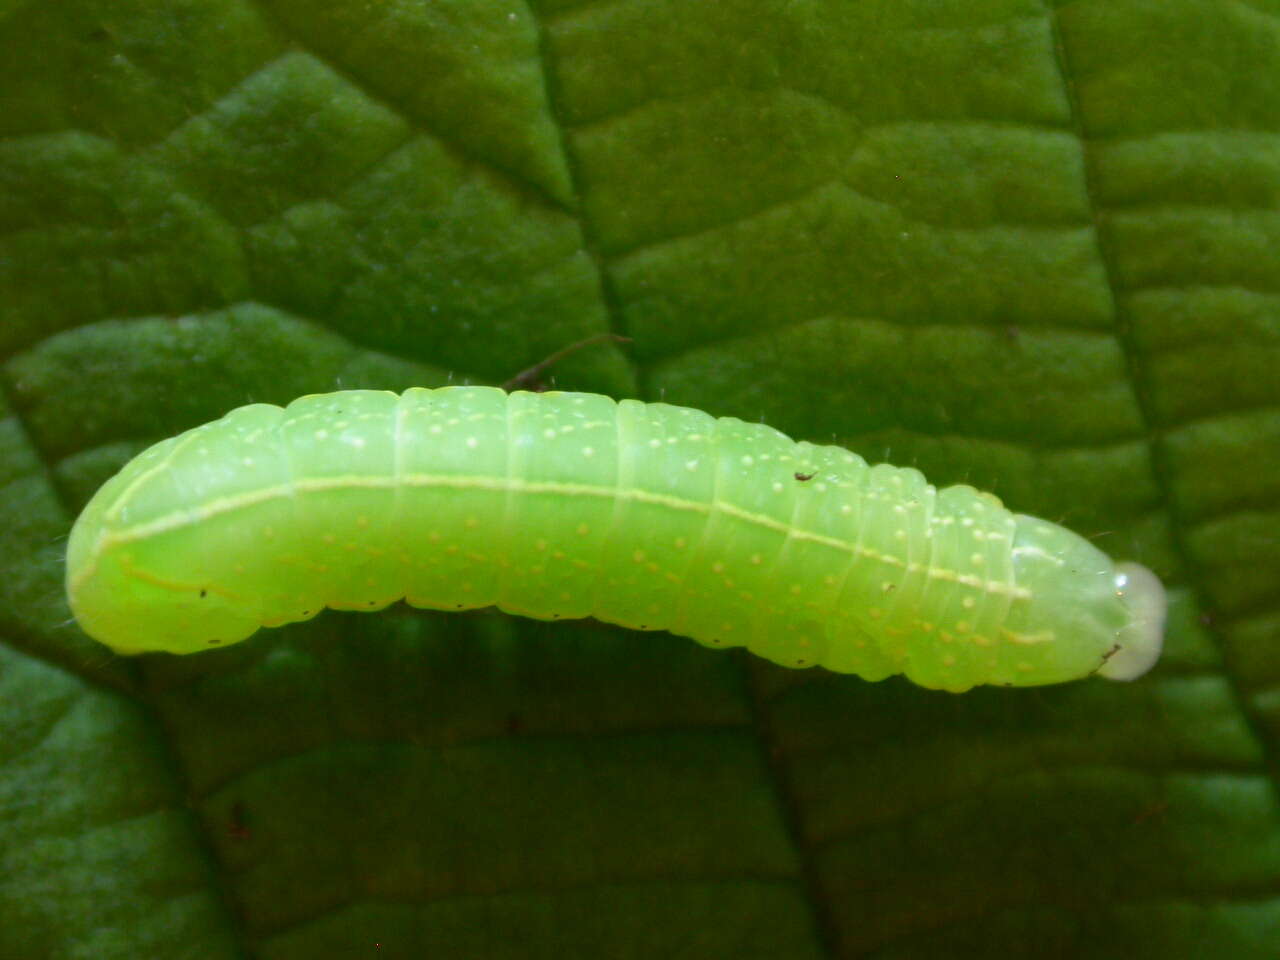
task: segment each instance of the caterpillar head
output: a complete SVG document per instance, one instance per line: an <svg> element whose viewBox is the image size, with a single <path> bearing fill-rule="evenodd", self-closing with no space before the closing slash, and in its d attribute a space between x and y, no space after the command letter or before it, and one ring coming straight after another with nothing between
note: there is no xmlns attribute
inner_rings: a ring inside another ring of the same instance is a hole
<svg viewBox="0 0 1280 960"><path fill-rule="evenodd" d="M1145 674L1159 658L1162 647L1166 607L1166 595L1160 580L1147 568L1135 563L1122 563L1117 565L1114 580L1115 589L1128 614L1128 621L1116 638L1117 648L1098 671L1099 675L1113 680L1131 681Z"/></svg>

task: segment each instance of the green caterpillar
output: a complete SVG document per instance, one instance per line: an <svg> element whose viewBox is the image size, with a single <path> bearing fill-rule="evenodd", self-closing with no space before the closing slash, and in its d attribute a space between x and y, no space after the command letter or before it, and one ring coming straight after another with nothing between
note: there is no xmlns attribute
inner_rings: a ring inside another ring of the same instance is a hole
<svg viewBox="0 0 1280 960"><path fill-rule="evenodd" d="M188 653L244 640L261 627L306 620L324 608L377 610L403 598L412 606L451 610L491 606L539 619L594 617L638 630L665 629L713 647L743 646L784 666L820 666L874 680L901 673L922 686L960 692L977 684L1036 685L1099 675L1127 681L1145 672L1159 655L1165 605L1161 583L1143 566L1114 563L1085 539L1053 523L1007 511L995 497L963 485L937 490L915 469L869 464L845 449L793 441L774 429L681 407L577 393L510 393L484 386L390 392L357 390L304 396L286 408L256 403L152 446L104 484L77 520L68 547L67 588L72 609L85 631L121 653Z"/></svg>

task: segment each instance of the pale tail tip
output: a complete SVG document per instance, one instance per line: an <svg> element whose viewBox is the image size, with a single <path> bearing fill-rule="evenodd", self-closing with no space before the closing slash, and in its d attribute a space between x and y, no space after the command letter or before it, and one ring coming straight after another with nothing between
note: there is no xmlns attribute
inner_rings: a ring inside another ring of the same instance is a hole
<svg viewBox="0 0 1280 960"><path fill-rule="evenodd" d="M1162 649L1166 607L1166 595L1160 580L1147 568L1135 563L1121 563L1116 566L1115 587L1130 614L1129 623L1121 630L1117 638L1118 647L1097 672L1110 680L1131 681L1145 674L1158 660Z"/></svg>

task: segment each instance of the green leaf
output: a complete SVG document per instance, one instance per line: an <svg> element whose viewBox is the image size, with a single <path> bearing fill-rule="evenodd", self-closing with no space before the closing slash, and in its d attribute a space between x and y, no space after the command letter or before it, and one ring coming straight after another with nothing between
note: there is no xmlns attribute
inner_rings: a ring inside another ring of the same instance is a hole
<svg viewBox="0 0 1280 960"><path fill-rule="evenodd" d="M1280 137L1280 4L1274 0L905 0L595 0L397 0L0 0L0 956L57 960L406 957L1275 958L1280 933ZM243 404L338 388L501 382L570 344L609 330L633 341L581 349L551 371L557 386L696 405L996 491L1013 508L1058 519L1163 576L1173 596L1166 659L1142 681L952 695L764 664L663 635L480 615L332 614L200 657L117 659L70 622L61 583L65 533L96 486L147 444Z"/></svg>

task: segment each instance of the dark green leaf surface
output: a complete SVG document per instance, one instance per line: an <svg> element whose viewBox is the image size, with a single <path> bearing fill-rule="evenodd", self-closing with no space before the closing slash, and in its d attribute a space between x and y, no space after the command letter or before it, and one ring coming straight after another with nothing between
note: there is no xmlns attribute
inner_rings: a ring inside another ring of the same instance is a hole
<svg viewBox="0 0 1280 960"><path fill-rule="evenodd" d="M841 0L540 0L0 0L0 957L22 960L389 958L1275 958L1280 950L1280 6L1278 0ZM502 382L568 344L610 330L633 341L581 350L552 371L557 386L697 405L997 491L1013 508L1060 520L1157 570L1173 590L1167 657L1148 679L957 696L772 666L663 635L479 615L333 614L197 658L117 659L69 623L61 582L65 533L95 487L145 445L242 404L337 388Z"/></svg>

